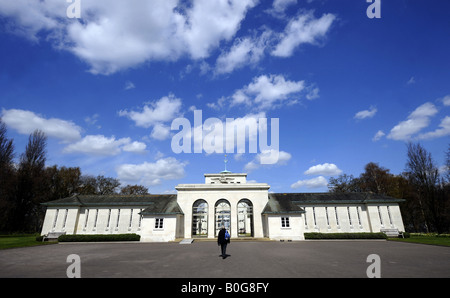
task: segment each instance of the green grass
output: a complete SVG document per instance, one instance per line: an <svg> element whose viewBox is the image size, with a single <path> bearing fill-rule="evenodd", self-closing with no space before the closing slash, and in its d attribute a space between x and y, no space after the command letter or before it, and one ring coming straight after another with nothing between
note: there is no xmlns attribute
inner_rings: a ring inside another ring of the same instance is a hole
<svg viewBox="0 0 450 298"><path fill-rule="evenodd" d="M0 249L23 247L42 245L52 244L53 243L58 243L56 242L46 242L36 241L36 234L22 234L18 235L0 235Z"/></svg>
<svg viewBox="0 0 450 298"><path fill-rule="evenodd" d="M446 246L450 246L450 237L435 236L425 235L411 235L411 237L409 238L389 238L389 240L396 241L414 243L426 244L435 245Z"/></svg>

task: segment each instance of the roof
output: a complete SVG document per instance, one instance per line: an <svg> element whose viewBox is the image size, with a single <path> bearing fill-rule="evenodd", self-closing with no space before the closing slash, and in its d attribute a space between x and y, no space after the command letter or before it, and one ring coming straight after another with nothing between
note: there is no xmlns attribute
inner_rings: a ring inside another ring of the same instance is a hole
<svg viewBox="0 0 450 298"><path fill-rule="evenodd" d="M398 199L383 195L371 193L336 193L330 192L328 193L269 193L269 200L262 213L263 214L292 213L301 213L305 212L302 207L308 204L359 204L382 203L397 203L405 201L403 199Z"/></svg>
<svg viewBox="0 0 450 298"><path fill-rule="evenodd" d="M44 203L41 204L48 207L68 207L73 206L96 207L117 206L115 207L126 206L141 206L145 208L140 214L146 215L155 214L153 215L162 214L182 214L181 208L178 206L177 199L177 195L173 194L169 195L78 195Z"/></svg>

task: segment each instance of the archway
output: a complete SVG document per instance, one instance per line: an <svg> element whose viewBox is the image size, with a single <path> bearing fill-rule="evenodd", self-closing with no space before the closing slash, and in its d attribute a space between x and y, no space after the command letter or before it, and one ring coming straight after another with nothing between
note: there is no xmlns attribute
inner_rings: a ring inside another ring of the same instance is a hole
<svg viewBox="0 0 450 298"><path fill-rule="evenodd" d="M231 226L231 207L230 203L226 200L225 199L221 199L215 203L215 218L216 236L220 230L222 226L226 226L225 227L229 232L231 234L230 228Z"/></svg>
<svg viewBox="0 0 450 298"><path fill-rule="evenodd" d="M238 213L238 236L241 237L253 237L254 235L254 231L253 210L253 206L250 200L246 199L243 199L238 202L238 209L237 207Z"/></svg>
<svg viewBox="0 0 450 298"><path fill-rule="evenodd" d="M200 199L196 201L195 201L192 208L192 236L195 237L207 237L208 235L208 203L204 200Z"/></svg>

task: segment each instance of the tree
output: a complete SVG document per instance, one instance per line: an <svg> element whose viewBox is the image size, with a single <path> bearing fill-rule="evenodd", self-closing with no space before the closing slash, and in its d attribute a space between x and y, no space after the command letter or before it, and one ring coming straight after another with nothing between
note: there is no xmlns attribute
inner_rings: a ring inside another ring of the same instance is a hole
<svg viewBox="0 0 450 298"><path fill-rule="evenodd" d="M393 179L394 175L390 174L389 169L383 168L385 167L380 167L377 163L369 162L365 167L365 172L361 174L359 179L361 190L365 192L370 192L387 195L393 187Z"/></svg>
<svg viewBox="0 0 450 298"><path fill-rule="evenodd" d="M410 143L407 146L407 156L408 158L406 166L407 176L409 181L415 189L416 193L416 199L424 220L425 229L428 233L431 230L441 233L445 228L446 198L441 199L441 195L438 194L440 181L438 168L435 165L430 153L425 150L419 143L416 144Z"/></svg>
<svg viewBox="0 0 450 298"><path fill-rule="evenodd" d="M120 194L129 195L145 195L149 194L148 192L148 188L145 187L141 185L126 185L126 186L121 188Z"/></svg>
<svg viewBox="0 0 450 298"><path fill-rule="evenodd" d="M59 168L55 165L45 169L46 182L48 183L48 194L47 199L48 201L53 200L69 197L78 194L81 184L81 172L80 168L76 167L63 167Z"/></svg>
<svg viewBox="0 0 450 298"><path fill-rule="evenodd" d="M338 178L331 177L329 181L328 186L330 192L361 192L360 183L359 179L358 178L354 178L353 175L342 174L337 177Z"/></svg>
<svg viewBox="0 0 450 298"><path fill-rule="evenodd" d="M14 150L13 140L8 139L6 134L7 130L6 126L0 118L0 219L0 231L9 231L12 229L13 219L11 215L14 209L14 195L16 180L16 172L13 161L15 155Z"/></svg>
<svg viewBox="0 0 450 298"><path fill-rule="evenodd" d="M80 194L85 195L111 195L117 193L117 189L120 185L120 181L118 179L107 177L102 176L104 175L99 175L96 177L88 175L83 175L80 179L81 181L79 191Z"/></svg>
<svg viewBox="0 0 450 298"><path fill-rule="evenodd" d="M43 219L43 209L39 204L45 201L46 194L44 169L46 160L46 152L47 138L42 131L36 129L30 136L25 151L20 157L20 161L17 176L17 189L14 210L14 227L19 231L37 231Z"/></svg>

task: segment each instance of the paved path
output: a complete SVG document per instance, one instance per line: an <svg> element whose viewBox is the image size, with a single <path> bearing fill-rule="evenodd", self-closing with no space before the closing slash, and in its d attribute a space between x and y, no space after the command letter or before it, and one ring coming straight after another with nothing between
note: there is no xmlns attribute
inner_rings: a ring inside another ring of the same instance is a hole
<svg viewBox="0 0 450 298"><path fill-rule="evenodd" d="M225 259L219 257L220 249L215 242L203 242L195 241L191 244L165 243L107 243L61 244L34 247L0 250L0 277L66 277L66 270L71 263L65 262L70 254L78 254L81 261L81 277L121 277L232 278L253 278L352 277L366 278L366 269L372 264L366 262L368 255L375 254L380 256L380 266L381 277L450 277L450 248L436 246L388 241L360 241L349 241L255 242L238 241L230 243L227 250L229 256Z"/></svg>

